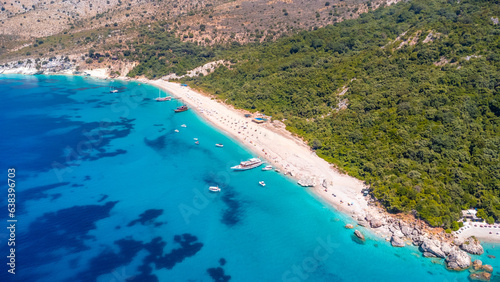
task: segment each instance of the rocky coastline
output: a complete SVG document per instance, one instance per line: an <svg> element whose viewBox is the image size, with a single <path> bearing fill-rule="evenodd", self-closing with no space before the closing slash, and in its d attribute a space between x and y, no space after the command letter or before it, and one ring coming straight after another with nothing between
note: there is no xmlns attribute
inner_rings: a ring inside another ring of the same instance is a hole
<svg viewBox="0 0 500 282"><path fill-rule="evenodd" d="M55 57L38 59L28 59L22 60L15 62L10 62L0 66L0 74L23 74L27 75L46 74L74 74L78 74L77 68L77 64L69 59L69 57L59 56Z"/></svg>
<svg viewBox="0 0 500 282"><path fill-rule="evenodd" d="M479 240L473 236L463 239L454 238L449 234L437 233L429 232L428 227L423 222L417 221L409 222L397 218L382 212L375 216L370 214L363 217L353 218L357 221L357 225L364 227L385 238L389 241L393 247L403 247L410 245L416 246L425 258L436 258L443 259L447 269L457 271L470 270L469 279L473 280L486 281L490 280L493 269L491 265L483 265L481 260L472 260L471 255L480 255L484 253L484 249L481 245ZM351 229L357 227L352 224L347 224L344 228ZM365 238L357 229L355 234L358 238L362 236Z"/></svg>

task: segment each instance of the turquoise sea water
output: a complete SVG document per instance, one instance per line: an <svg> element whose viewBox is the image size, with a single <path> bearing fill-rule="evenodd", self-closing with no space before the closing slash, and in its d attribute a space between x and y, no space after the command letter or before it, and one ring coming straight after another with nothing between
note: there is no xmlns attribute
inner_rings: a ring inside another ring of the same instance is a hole
<svg viewBox="0 0 500 282"><path fill-rule="evenodd" d="M449 272L438 262L423 258L413 246L397 249L365 232L369 238L365 244L358 243L344 225L352 222L349 218L328 207L304 189L277 173L258 169L242 172L232 172L229 167L253 156L250 152L206 123L192 111L174 114L178 101L154 102L159 90L143 83L116 81L112 83L120 93L109 93L111 82L80 77L2 75L0 79L0 127L2 132L0 158L1 170L6 181L8 168L16 168L16 275L8 273L7 190L5 184L0 207L1 230L0 239L2 265L0 281L343 281L466 281L468 272ZM489 245L481 259L499 269L500 263L485 256L490 253L500 258L499 247ZM221 193L207 193L210 185L220 185ZM259 180L267 182L265 189L257 184ZM224 143L224 148L215 147L215 143Z"/></svg>

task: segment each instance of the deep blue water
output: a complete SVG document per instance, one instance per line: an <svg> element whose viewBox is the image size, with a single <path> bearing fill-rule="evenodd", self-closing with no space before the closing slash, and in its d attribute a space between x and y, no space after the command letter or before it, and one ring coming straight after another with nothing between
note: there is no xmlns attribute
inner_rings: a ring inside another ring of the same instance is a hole
<svg viewBox="0 0 500 282"><path fill-rule="evenodd" d="M468 272L448 272L440 262L422 258L414 247L393 248L386 242L370 236L364 245L353 240L352 231L343 227L350 219L325 205L306 190L273 171L264 172L258 169L244 172L233 172L228 168L252 156L250 152L206 123L191 111L174 115L175 101L157 103L153 100L159 91L151 86L134 82L112 82L121 92L114 94L109 93L110 82L80 77L2 75L0 79L0 130L0 167L6 182L8 168L16 168L16 275L7 274L7 188L5 184L0 207L0 235L1 281L307 281L466 281ZM491 254L500 258L499 248L490 244L481 259L499 269L500 263L485 256ZM223 189L219 194L206 193L208 186L217 184ZM264 189L256 183L263 179L267 185ZM224 143L224 148L215 148L214 143ZM194 137L199 139L200 145L194 145Z"/></svg>

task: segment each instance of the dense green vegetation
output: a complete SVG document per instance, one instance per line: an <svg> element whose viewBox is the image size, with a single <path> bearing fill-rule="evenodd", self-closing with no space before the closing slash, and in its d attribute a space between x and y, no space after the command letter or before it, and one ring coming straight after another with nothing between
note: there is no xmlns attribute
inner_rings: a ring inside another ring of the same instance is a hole
<svg viewBox="0 0 500 282"><path fill-rule="evenodd" d="M351 175L361 178L371 185L373 195L392 212L411 212L424 219L432 225L456 228L461 209L472 207L480 208L482 217L490 221L500 219L500 94L500 25L495 25L491 18L500 15L500 1L456 1L414 0L369 12L354 20L350 20L313 31L305 32L270 43L256 44L215 51L214 56L237 62L229 68L221 67L210 75L185 80L192 86L213 93L239 107L272 115L274 119L285 120L288 129L304 137L320 156L336 164ZM189 64L201 63L212 56L189 58ZM350 87L345 95L338 96L343 86ZM433 41L424 43L425 38L432 32ZM148 60L139 67L144 69L152 65ZM348 106L339 108L338 103L344 99ZM415 42L399 48L401 41ZM405 31L400 40L394 40Z"/></svg>
<svg viewBox="0 0 500 282"><path fill-rule="evenodd" d="M211 60L214 56L214 51L190 42L182 42L182 40L176 37L174 32L168 32L166 23L162 22L158 22L154 24L142 27L136 41L128 43L128 50L123 51L124 57L132 61L140 61L139 65L131 71L128 75L132 77L143 75L149 78L153 78L171 73L175 73L179 75L185 74L187 70L190 70Z"/></svg>

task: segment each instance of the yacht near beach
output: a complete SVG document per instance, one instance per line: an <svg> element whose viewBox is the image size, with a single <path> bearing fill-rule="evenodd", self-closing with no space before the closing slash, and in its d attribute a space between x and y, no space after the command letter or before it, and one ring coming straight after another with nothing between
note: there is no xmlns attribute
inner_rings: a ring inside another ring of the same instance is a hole
<svg viewBox="0 0 500 282"><path fill-rule="evenodd" d="M274 168L270 165L267 165L263 168L261 169L264 171L268 171L273 169Z"/></svg>
<svg viewBox="0 0 500 282"><path fill-rule="evenodd" d="M176 113L183 112L188 110L188 107L186 105L182 105L184 106L181 106L175 109L174 112Z"/></svg>
<svg viewBox="0 0 500 282"><path fill-rule="evenodd" d="M262 160L259 158L252 158L248 160L241 162L239 165L231 167L232 170L236 170L239 171L252 169L258 167L263 164Z"/></svg>

